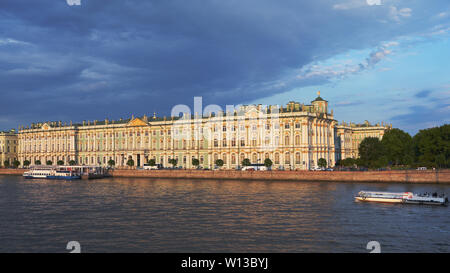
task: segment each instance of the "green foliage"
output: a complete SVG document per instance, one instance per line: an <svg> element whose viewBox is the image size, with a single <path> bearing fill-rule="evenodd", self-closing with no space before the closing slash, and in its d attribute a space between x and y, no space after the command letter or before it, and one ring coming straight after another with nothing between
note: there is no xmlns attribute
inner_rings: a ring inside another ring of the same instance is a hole
<svg viewBox="0 0 450 273"><path fill-rule="evenodd" d="M49 159L46 163L46 165L51 165L54 163L50 160Z"/></svg>
<svg viewBox="0 0 450 273"><path fill-rule="evenodd" d="M363 166L371 168L377 168L377 167L381 161L379 161L382 156L385 156L385 153L384 148L381 142L378 138L374 137L366 137L361 143L359 147L359 153L360 157L359 166Z"/></svg>
<svg viewBox="0 0 450 273"><path fill-rule="evenodd" d="M192 160L192 165L195 166L199 166L200 162L198 159L194 158Z"/></svg>
<svg viewBox="0 0 450 273"><path fill-rule="evenodd" d="M70 160L69 163L70 166L72 166L76 165L76 161L74 160Z"/></svg>
<svg viewBox="0 0 450 273"><path fill-rule="evenodd" d="M222 159L218 159L215 161L215 165L219 167L222 167L224 165L224 161Z"/></svg>
<svg viewBox="0 0 450 273"><path fill-rule="evenodd" d="M36 160L35 163L35 165L41 165L42 164L40 160Z"/></svg>
<svg viewBox="0 0 450 273"><path fill-rule="evenodd" d="M10 164L9 160L5 160L4 163L4 165L7 169L10 165Z"/></svg>
<svg viewBox="0 0 450 273"><path fill-rule="evenodd" d="M360 157L354 162L359 166L365 166L371 168L381 168L390 165L395 169L416 166L446 168L450 168L450 125L442 125L444 126L421 130L412 138L409 134L399 129L391 129L386 132L381 141L376 138L369 137L364 139L359 146L359 151ZM350 166L350 159L341 160L341 166Z"/></svg>
<svg viewBox="0 0 450 273"><path fill-rule="evenodd" d="M169 159L168 163L169 162L170 165L171 163L174 168L177 164L178 162L178 160L177 159Z"/></svg>
<svg viewBox="0 0 450 273"><path fill-rule="evenodd" d="M352 158L345 158L347 159L341 160L340 165L346 167L354 167L352 166L356 165L356 159Z"/></svg>
<svg viewBox="0 0 450 273"><path fill-rule="evenodd" d="M149 161L148 159L148 164L151 166L155 166L156 164L156 163L155 159L150 159Z"/></svg>
<svg viewBox="0 0 450 273"><path fill-rule="evenodd" d="M13 161L13 165L16 169L17 168L20 166L20 161L16 160Z"/></svg>
<svg viewBox="0 0 450 273"><path fill-rule="evenodd" d="M385 158L388 162L395 166L404 165L408 165L413 162L414 158L412 147L412 140L411 136L407 133L399 129L394 128L387 131L384 135L381 142L383 146Z"/></svg>
<svg viewBox="0 0 450 273"><path fill-rule="evenodd" d="M108 165L111 167L115 166L115 161L111 159L108 161Z"/></svg>
<svg viewBox="0 0 450 273"><path fill-rule="evenodd" d="M24 166L27 167L32 163L28 160L25 160L23 163Z"/></svg>
<svg viewBox="0 0 450 273"><path fill-rule="evenodd" d="M250 166L251 164L250 160L247 158L245 158L242 162L242 166Z"/></svg>
<svg viewBox="0 0 450 273"><path fill-rule="evenodd" d="M64 165L64 161L60 160L58 160L57 163L57 165Z"/></svg>
<svg viewBox="0 0 450 273"><path fill-rule="evenodd" d="M318 161L318 166L324 168L328 167L327 166L327 162L324 158L320 158Z"/></svg>
<svg viewBox="0 0 450 273"><path fill-rule="evenodd" d="M272 160L268 158L266 158L264 162L264 165L268 168L270 168L273 164Z"/></svg>
<svg viewBox="0 0 450 273"><path fill-rule="evenodd" d="M133 159L129 159L126 164L128 165L126 166L133 167L134 165L134 160Z"/></svg>
<svg viewBox="0 0 450 273"><path fill-rule="evenodd" d="M450 125L447 124L442 126L419 131L413 138L413 150L415 158L415 163L420 166L446 168L450 167Z"/></svg>

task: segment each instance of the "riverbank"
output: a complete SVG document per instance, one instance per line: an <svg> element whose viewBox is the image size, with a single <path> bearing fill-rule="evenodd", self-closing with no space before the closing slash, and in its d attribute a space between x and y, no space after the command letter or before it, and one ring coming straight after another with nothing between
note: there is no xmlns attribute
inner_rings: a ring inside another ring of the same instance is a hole
<svg viewBox="0 0 450 273"><path fill-rule="evenodd" d="M207 179L230 180L261 180L266 181L275 180L298 181L333 181L356 182L392 182L415 183L435 183L450 184L450 170L428 170L424 171L410 170L374 171L335 171L331 172L325 171L246 171L224 170L215 171L207 170L122 170L110 170L109 175L113 177L144 178L166 178L189 179ZM0 175L22 175L25 169L0 169Z"/></svg>
<svg viewBox="0 0 450 273"><path fill-rule="evenodd" d="M115 170L109 173L114 177L138 177L161 178L169 178L210 179L241 180L275 180L298 181L334 181L357 182L394 182L417 183L446 183L450 184L450 170L429 170L425 171L407 170L383 171L335 171L331 172L327 171L248 171L223 170L217 171L193 170Z"/></svg>

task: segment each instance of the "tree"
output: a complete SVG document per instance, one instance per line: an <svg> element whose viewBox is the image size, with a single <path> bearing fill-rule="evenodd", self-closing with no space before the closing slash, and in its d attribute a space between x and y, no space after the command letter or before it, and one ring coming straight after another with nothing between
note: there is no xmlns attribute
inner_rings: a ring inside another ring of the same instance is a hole
<svg viewBox="0 0 450 273"><path fill-rule="evenodd" d="M178 160L176 159L169 159L168 163L169 161L169 164L172 164L173 169L177 164Z"/></svg>
<svg viewBox="0 0 450 273"><path fill-rule="evenodd" d="M41 165L42 164L40 160L36 160L35 163L35 165Z"/></svg>
<svg viewBox="0 0 450 273"><path fill-rule="evenodd" d="M366 137L361 143L359 147L360 163L364 166L371 168L376 168L377 162L380 158L380 157L384 155L384 151L383 146L381 142L378 138L374 137Z"/></svg>
<svg viewBox="0 0 450 273"><path fill-rule="evenodd" d="M264 164L268 169L271 168L271 167L273 164L272 160L268 158L267 157L264 161Z"/></svg>
<svg viewBox="0 0 450 273"><path fill-rule="evenodd" d="M156 164L156 163L155 159L150 159L149 161L148 159L148 164L151 166L155 166Z"/></svg>
<svg viewBox="0 0 450 273"><path fill-rule="evenodd" d="M32 163L28 160L25 160L23 163L24 166L27 167Z"/></svg>
<svg viewBox="0 0 450 273"><path fill-rule="evenodd" d="M242 162L242 166L250 166L251 164L250 160L247 158L245 158Z"/></svg>
<svg viewBox="0 0 450 273"><path fill-rule="evenodd" d="M399 129L394 128L387 131L384 135L381 141L383 147L383 151L387 161L393 165L408 165L413 163L413 159L412 138L409 134Z"/></svg>
<svg viewBox="0 0 450 273"><path fill-rule="evenodd" d="M70 160L69 163L70 166L72 166L76 165L76 161L74 160Z"/></svg>
<svg viewBox="0 0 450 273"><path fill-rule="evenodd" d="M327 162L324 158L320 158L318 161L318 166L322 168L326 168L327 166Z"/></svg>
<svg viewBox="0 0 450 273"><path fill-rule="evenodd" d="M129 159L126 164L130 167L133 167L134 165L134 160L133 159Z"/></svg>
<svg viewBox="0 0 450 273"><path fill-rule="evenodd" d="M114 167L115 165L115 161L111 159L108 161L108 165L111 167Z"/></svg>
<svg viewBox="0 0 450 273"><path fill-rule="evenodd" d="M415 160L416 164L421 166L432 167L442 167L446 168L450 167L450 125L447 124L442 126L423 130L420 130L413 138L412 143Z"/></svg>
<svg viewBox="0 0 450 273"><path fill-rule="evenodd" d="M198 167L200 165L200 161L198 159L194 158L192 158L192 165Z"/></svg>
<svg viewBox="0 0 450 273"><path fill-rule="evenodd" d="M352 158L348 158L341 160L340 165L346 167L353 167L356 163L356 159Z"/></svg>
<svg viewBox="0 0 450 273"><path fill-rule="evenodd" d="M46 160L46 165L51 165L54 163L50 160L48 160L47 162Z"/></svg>
<svg viewBox="0 0 450 273"><path fill-rule="evenodd" d="M224 161L222 159L218 159L215 161L215 165L219 167L219 168L223 166L224 165Z"/></svg>
<svg viewBox="0 0 450 273"><path fill-rule="evenodd" d="M7 169L10 165L10 164L9 160L5 160L4 163L4 165Z"/></svg>
<svg viewBox="0 0 450 273"><path fill-rule="evenodd" d="M13 165L16 169L17 168L20 166L20 161L16 160L13 161Z"/></svg>
<svg viewBox="0 0 450 273"><path fill-rule="evenodd" d="M57 165L64 165L64 161L60 160L58 160L57 163Z"/></svg>

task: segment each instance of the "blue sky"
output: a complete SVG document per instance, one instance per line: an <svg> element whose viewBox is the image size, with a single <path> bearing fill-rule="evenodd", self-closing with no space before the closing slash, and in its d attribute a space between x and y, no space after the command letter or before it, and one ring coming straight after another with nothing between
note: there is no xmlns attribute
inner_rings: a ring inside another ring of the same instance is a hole
<svg viewBox="0 0 450 273"><path fill-rule="evenodd" d="M285 104L291 100L308 103L315 98L318 90L329 103L338 121L371 122L385 121L414 135L420 129L450 123L450 4L448 0L421 1L417 0L317 0L311 1L289 0L280 1L258 0L195 0L185 1L177 0L157 1L81 0L81 5L68 5L65 0L1 0L0 8L0 129L7 129L40 121L70 121L116 119L146 114L168 115L175 104L193 105L193 96L203 96L203 104Z"/></svg>

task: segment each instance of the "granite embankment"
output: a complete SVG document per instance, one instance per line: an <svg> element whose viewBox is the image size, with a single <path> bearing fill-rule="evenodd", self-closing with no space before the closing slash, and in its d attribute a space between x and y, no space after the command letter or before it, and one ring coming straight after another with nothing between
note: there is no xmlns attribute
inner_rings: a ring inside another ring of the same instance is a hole
<svg viewBox="0 0 450 273"><path fill-rule="evenodd" d="M216 171L194 170L149 170L118 169L108 172L112 177L148 178L207 179L242 180L274 180L297 181L334 181L357 182L393 182L416 183L445 183L450 184L450 170L428 170L424 171L408 170L376 171L367 171L363 172L351 171L336 171L332 172L318 171L245 171L224 170ZM24 169L0 169L0 175L23 175Z"/></svg>
<svg viewBox="0 0 450 273"><path fill-rule="evenodd" d="M446 183L450 184L450 170L440 170L436 171L430 170L425 171L407 170L383 171L367 171L363 172L351 171L336 171L332 172L320 171L243 171L224 170L216 171L192 170L151 170L147 171L143 170L115 170L110 173L115 177L138 177L161 178L179 178L202 179L216 179L239 180L275 180L298 181L336 181L359 182L394 182L417 183Z"/></svg>

